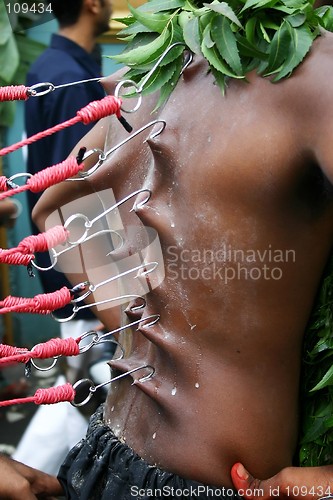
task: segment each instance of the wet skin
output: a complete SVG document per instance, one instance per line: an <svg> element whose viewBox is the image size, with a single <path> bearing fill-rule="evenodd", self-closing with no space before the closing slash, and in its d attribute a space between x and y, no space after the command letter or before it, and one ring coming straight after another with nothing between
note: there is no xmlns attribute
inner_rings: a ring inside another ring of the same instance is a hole
<svg viewBox="0 0 333 500"><path fill-rule="evenodd" d="M94 192L111 186L118 200L143 187L152 190L151 199L134 213L122 210L123 222L137 227L139 236L144 225L158 231L163 252L166 275L164 281L147 295L145 310L134 313L128 310L129 321L153 314L160 314L159 322L148 328L143 321L138 331L126 332L118 338L127 345L127 358L110 364L122 372L147 363L155 368L155 375L145 383L138 380L145 372L133 374L136 383L129 377L114 385L107 400L105 419L118 435L145 460L182 476L213 485L231 486L230 469L235 462L241 462L258 478L270 477L291 464L298 432L298 396L302 340L322 272L332 247L333 227L333 199L330 182L333 178L333 101L329 77L333 69L333 36L327 34L316 41L310 54L290 78L275 85L253 74L249 75L249 82L231 81L223 98L203 60L197 58L185 72L167 104L158 114L168 124L161 135L145 144L139 138L119 151L86 183ZM35 212L39 224L67 194L51 188ZM233 257L225 261L217 252L224 248L256 254L256 261L247 262ZM154 98L149 98L132 120L138 127L151 120L149 113ZM135 252L139 239L132 237L119 252L119 256ZM124 134L115 128L114 141L121 139ZM225 272L230 273L236 272L235 279L225 279ZM114 84L111 78L107 86L112 93ZM103 312L103 321L108 324L108 312ZM216 267L223 271L214 275Z"/></svg>

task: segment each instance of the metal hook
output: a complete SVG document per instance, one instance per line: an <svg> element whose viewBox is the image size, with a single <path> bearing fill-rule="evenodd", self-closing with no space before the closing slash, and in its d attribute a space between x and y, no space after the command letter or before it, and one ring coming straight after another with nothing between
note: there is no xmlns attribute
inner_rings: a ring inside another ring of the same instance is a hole
<svg viewBox="0 0 333 500"><path fill-rule="evenodd" d="M111 336L115 334L120 332L137 325L144 321L149 320L153 320L151 321L144 326L146 327L150 327L157 323L160 319L160 315L158 314L154 314L138 320L137 320L106 333L98 337L98 339L94 342L96 346L99 342L103 342L105 337Z"/></svg>
<svg viewBox="0 0 333 500"><path fill-rule="evenodd" d="M39 371L41 371L43 372L51 370L56 364L60 356L55 356L52 361L50 365L46 367L42 367L37 364L33 358L32 358L29 360L32 366ZM36 348L38 344L32 347L31 352Z"/></svg>
<svg viewBox="0 0 333 500"><path fill-rule="evenodd" d="M58 318L52 311L51 315L56 322L63 323L69 321L76 317L77 313L81 310L90 307L101 305L112 302L123 300L127 302L131 301L133 299L140 299L144 302L141 306L137 306L131 310L136 311L134 310L142 309L146 306L146 302L144 298L139 295L134 294L130 295L122 295L114 298L110 298L106 299L89 304L85 304L81 306L74 305L73 308L72 314L66 318ZM85 298L92 293L89 290L84 298Z"/></svg>
<svg viewBox="0 0 333 500"><path fill-rule="evenodd" d="M50 82L42 82L33 85L29 87L27 92L29 96L33 97L37 97L42 96L54 91L55 90L55 86ZM46 89L38 91L37 89L41 89L47 87Z"/></svg>
<svg viewBox="0 0 333 500"><path fill-rule="evenodd" d="M123 359L125 355L125 351L122 345L115 339L106 339L100 342L94 342L94 340L87 345L89 346L84 346L79 349L81 354L89 350L90 348L99 343L103 343L108 342L115 344L119 347L121 351L121 355L113 360L118 361ZM48 371L52 369L56 364L58 360L61 356L54 356L52 361L50 365L46 367L39 366L34 358L31 358L30 361L32 366L39 371ZM89 331L82 335L80 339L79 343L86 337L92 334L98 338L97 332L93 331ZM37 346L36 344L31 350L31 353Z"/></svg>
<svg viewBox="0 0 333 500"><path fill-rule="evenodd" d="M40 271L47 271L54 268L58 261L58 257L63 254L77 247L80 243L74 243L68 247L58 252L53 248L49 249L51 262L50 266L46 267L42 267L37 264L33 259L31 263L34 267ZM101 230L85 238L85 239L82 243L84 243L100 235L108 233L117 235L119 238L120 244L111 251L107 255L113 254L111 253L117 251L124 245L124 239L117 231L108 229L109 230Z"/></svg>
<svg viewBox="0 0 333 500"><path fill-rule="evenodd" d="M23 177L31 178L32 176L32 174L28 173L17 173L8 178L6 182L8 187L11 189L14 189L19 187L20 186L15 183L12 181L18 178Z"/></svg>
<svg viewBox="0 0 333 500"><path fill-rule="evenodd" d="M55 85L50 82L44 82L35 84L29 87L28 91L28 95L32 97L37 97L45 95L56 90L57 89L66 87L73 86L84 83L95 82L99 82L102 78L103 77L98 77L96 78L88 79L77 81L65 83L66 84ZM48 87L44 90L38 91L39 90L36 90L44 87Z"/></svg>
<svg viewBox="0 0 333 500"><path fill-rule="evenodd" d="M163 132L166 126L165 120L157 119L148 123L129 136L105 153L101 150L96 148L88 151L83 155L82 161L84 161L95 153L99 153L99 155L97 163L87 171L83 172L79 172L78 177L74 178L69 178L65 181L73 181L84 180L88 177L92 175L98 168L100 168L110 155L120 148L135 137L147 129L159 123L161 124L161 127L150 136L152 140Z"/></svg>
<svg viewBox="0 0 333 500"><path fill-rule="evenodd" d="M174 47L179 46L183 46L187 48L186 44L182 42L175 42L175 43L169 46L162 54L152 68L146 75L144 78L141 82L139 88L140 92L142 92L146 84L155 71L158 69L161 63L167 55ZM187 62L185 66L182 70L183 71L187 67L189 63Z"/></svg>
<svg viewBox="0 0 333 500"><path fill-rule="evenodd" d="M81 336L79 342L78 342L80 354L82 354L88 351L92 348L100 343L109 342L114 343L120 348L122 352L122 356L119 358L116 360L124 358L125 352L122 346L117 340L113 339L101 339L105 336L114 332L109 332L105 334L101 335L99 335L97 331L93 330L89 330L91 331L86 332L82 335ZM92 340L87 344L84 344L84 345L80 347L80 343L89 336L92 336Z"/></svg>
<svg viewBox="0 0 333 500"><path fill-rule="evenodd" d="M144 276L152 272L157 268L158 264L158 262L154 261L152 262L146 263L140 264L140 265L123 272L105 280L95 285L91 283L89 287L90 292L93 293L100 287L110 283L136 271L140 271L142 268L146 268L149 266L151 266L151 269L146 270L146 269L142 272L141 271L140 276ZM135 277L139 277L139 272Z"/></svg>
<svg viewBox="0 0 333 500"><path fill-rule="evenodd" d="M95 302L91 304L85 304L82 306L76 306L76 304L83 301L100 287L122 278L127 275L136 271L139 271L144 268L143 272L137 274L134 278L145 276L154 271L158 267L158 262L152 262L148 263L145 263L111 277L95 285L87 281L80 283L70 291L74 294L83 290L88 287L87 291L78 297L71 300L71 304L73 304L73 310L71 315L66 318L59 318L52 312L51 314L54 319L60 323L69 321L75 317L79 310L103 304L124 298L133 297L139 298L144 300L143 297L136 295L128 295L118 296L118 297ZM142 308L140 307L136 307L135 310ZM147 269L150 265L151 269Z"/></svg>
<svg viewBox="0 0 333 500"><path fill-rule="evenodd" d="M69 229L68 228L72 222L78 219L82 219L84 227L84 231L81 237L74 241L68 239L68 243L75 245L83 242L87 238L89 231L95 222L125 203L130 199L137 196L139 194L144 192L148 193L146 198L137 205L138 209L143 205L149 201L151 195L151 191L145 188L143 188L132 193L110 207L91 220L85 215L80 213L74 214L69 217L66 221L64 225L65 229Z"/></svg>
<svg viewBox="0 0 333 500"><path fill-rule="evenodd" d="M142 80L139 85L134 81L129 79L120 81L117 85L115 89L114 95L118 98L123 87L133 87L137 96L138 94L138 101L134 108L128 110L121 106L121 111L128 113L133 113L137 111L140 107L142 102L142 93L146 84L150 78L155 72L159 67L161 63L167 55L174 47L178 46L182 46L187 47L185 43L181 42L176 42L168 47L161 55L151 69L145 76ZM192 61L192 58L189 63L188 60L182 70L183 72Z"/></svg>
<svg viewBox="0 0 333 500"><path fill-rule="evenodd" d="M182 67L181 74L182 75L188 67L193 61L193 53L190 51L188 51L188 58L185 62L184 66Z"/></svg>
<svg viewBox="0 0 333 500"><path fill-rule="evenodd" d="M85 404L89 402L95 392L99 389L131 374L138 371L146 368L150 370L150 373L138 379L137 381L142 383L152 378L155 373L155 369L150 365L142 365L142 366L135 368L113 378L109 381L98 385L95 385L92 380L88 379L82 379L76 382L73 387L75 391L80 385L88 383L90 384L88 396L80 403L75 403L75 398L71 403L73 406L78 407L84 406Z"/></svg>

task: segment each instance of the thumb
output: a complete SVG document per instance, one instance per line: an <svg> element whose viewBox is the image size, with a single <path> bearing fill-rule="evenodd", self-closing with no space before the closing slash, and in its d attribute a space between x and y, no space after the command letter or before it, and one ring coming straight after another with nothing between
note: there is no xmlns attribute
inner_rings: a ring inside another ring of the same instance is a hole
<svg viewBox="0 0 333 500"><path fill-rule="evenodd" d="M271 499L272 485L268 484L268 481L262 481L253 477L245 468L241 463L237 463L232 466L231 472L231 476L234 486L237 490L239 495L243 497L248 500L256 499L260 498L262 500Z"/></svg>

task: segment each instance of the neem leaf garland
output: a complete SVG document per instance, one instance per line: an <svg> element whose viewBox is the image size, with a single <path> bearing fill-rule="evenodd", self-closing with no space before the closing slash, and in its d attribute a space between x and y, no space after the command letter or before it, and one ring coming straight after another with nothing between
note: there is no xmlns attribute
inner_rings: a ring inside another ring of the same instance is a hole
<svg viewBox="0 0 333 500"><path fill-rule="evenodd" d="M135 81L139 82L165 50L175 42L184 42L191 51L206 58L220 88L224 92L228 78L245 79L248 72L255 69L263 76L271 76L273 83L289 76L302 61L310 49L314 40L320 33L321 28L330 29L333 25L333 8L328 6L316 9L306 0L231 0L227 3L216 0L210 3L186 0L151 0L136 9L129 6L131 15L120 20L127 26L118 34L121 39L129 43L122 54L112 57L116 61L128 65L132 70L126 75ZM158 78L155 77L154 86L147 92L162 88L165 96L173 90L175 81L181 72L180 60L183 49L172 51L162 63ZM165 75L174 75L169 78ZM167 93L165 86L169 87Z"/></svg>

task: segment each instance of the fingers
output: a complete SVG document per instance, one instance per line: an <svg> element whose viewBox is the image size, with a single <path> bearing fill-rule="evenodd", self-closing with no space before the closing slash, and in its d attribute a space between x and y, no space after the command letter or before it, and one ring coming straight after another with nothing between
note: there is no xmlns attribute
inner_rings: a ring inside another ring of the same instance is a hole
<svg viewBox="0 0 333 500"><path fill-rule="evenodd" d="M270 498L269 491L264 492L264 487L263 482L258 479L256 479L252 476L250 474L241 463L235 463L231 470L231 476L234 486L237 490L240 496L241 496L248 500L257 499L259 498L263 500Z"/></svg>
<svg viewBox="0 0 333 500"><path fill-rule="evenodd" d="M0 456L0 499L23 500L36 500L37 498L32 492L30 487L30 483L28 479L23 476L13 467L10 459L6 457Z"/></svg>
<svg viewBox="0 0 333 500"><path fill-rule="evenodd" d="M16 472L22 476L27 480L30 489L33 494L54 497L58 496L63 495L63 489L56 477L50 475L32 468L14 460L12 460L11 463ZM20 500L25 499L26 498L22 496ZM33 496L32 498L38 498Z"/></svg>

